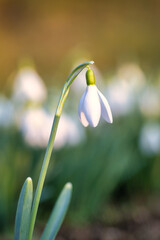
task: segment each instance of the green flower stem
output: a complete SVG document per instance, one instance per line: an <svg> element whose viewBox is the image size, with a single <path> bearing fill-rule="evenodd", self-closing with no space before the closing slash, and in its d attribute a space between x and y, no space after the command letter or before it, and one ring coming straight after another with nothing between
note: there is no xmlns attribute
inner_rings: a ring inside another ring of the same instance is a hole
<svg viewBox="0 0 160 240"><path fill-rule="evenodd" d="M37 213L40 199L44 182L45 178L49 163L52 151L52 149L56 133L56 132L58 125L60 117L56 115L55 116L51 133L48 146L46 152L45 156L41 170L39 179L37 187L35 194L35 195L32 208L30 224L29 237L28 239L30 240L32 239L33 231L35 223Z"/></svg>
<svg viewBox="0 0 160 240"><path fill-rule="evenodd" d="M39 204L42 191L46 175L50 159L52 152L54 142L58 126L59 121L64 103L68 95L70 86L74 80L82 70L90 64L91 64L95 63L93 61L89 61L80 65L72 71L65 83L63 88L61 94L58 105L56 111L54 119L50 136L47 148L44 159L39 178L38 183L36 190L32 208L31 214L29 231L28 240L31 240L32 238L35 222Z"/></svg>

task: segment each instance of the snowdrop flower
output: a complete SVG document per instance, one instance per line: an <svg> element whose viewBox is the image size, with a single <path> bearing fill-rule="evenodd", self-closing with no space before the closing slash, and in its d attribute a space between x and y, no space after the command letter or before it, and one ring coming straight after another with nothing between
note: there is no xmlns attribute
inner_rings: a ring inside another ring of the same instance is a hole
<svg viewBox="0 0 160 240"><path fill-rule="evenodd" d="M108 97L110 104L111 102L112 107L112 111L115 117L116 116L124 116L130 113L134 109L135 105L135 95L132 90L132 89L127 86L124 81L116 80L118 79L113 78L112 80L107 86L105 90L105 92Z"/></svg>
<svg viewBox="0 0 160 240"><path fill-rule="evenodd" d="M89 125L93 127L96 127L98 124L101 116L101 114L105 121L109 122L107 123L111 123L113 122L111 110L107 100L104 96L98 89L95 84L95 81L94 72L89 68L86 73L86 77L87 87L85 91L80 100L79 105L78 111L80 119L83 125L86 127Z"/></svg>
<svg viewBox="0 0 160 240"><path fill-rule="evenodd" d="M70 116L66 114L62 114L61 117L55 141L54 146L55 149L59 149L67 145L70 146L74 146L78 144L84 140L85 138L85 132L83 131L84 129L78 124L80 123L76 121L73 116L71 118Z"/></svg>
<svg viewBox="0 0 160 240"><path fill-rule="evenodd" d="M37 108L35 109L29 109L25 112L24 113L20 120L20 129L24 138L25 142L29 145L33 147L46 147L48 142L50 132L52 124L52 116L46 111L42 108Z"/></svg>
<svg viewBox="0 0 160 240"><path fill-rule="evenodd" d="M14 85L13 98L20 102L32 101L33 102L42 102L46 99L47 95L47 90L45 85L43 81L40 76L39 76L35 70L29 67L24 67L26 68L21 69L16 76Z"/></svg>
<svg viewBox="0 0 160 240"><path fill-rule="evenodd" d="M134 111L135 111L136 108L138 103L137 101L139 97L140 96L146 81L143 71L141 69L137 64L133 63L127 63L127 64L120 66L120 67L115 75L111 77L110 82L106 87L105 92L112 107L112 111L114 115L118 117L127 115Z"/></svg>
<svg viewBox="0 0 160 240"><path fill-rule="evenodd" d="M118 70L117 75L117 79L125 83L128 87L129 88L133 89L135 92L141 89L144 85L146 81L145 78L145 76L141 68L135 63L127 63L122 65L121 65Z"/></svg>
<svg viewBox="0 0 160 240"><path fill-rule="evenodd" d="M25 142L29 145L33 147L39 147L43 148L46 147L48 142L52 125L53 120L53 116L43 108L38 108L34 109L28 109L24 114L22 117L20 124L20 129L24 138ZM59 149L65 146L66 145L72 146L77 144L83 140L84 138L84 132L80 129L78 124L71 118L68 115L64 114L61 117L59 126L55 141L54 146L55 149ZM69 130L72 129L72 131Z"/></svg>

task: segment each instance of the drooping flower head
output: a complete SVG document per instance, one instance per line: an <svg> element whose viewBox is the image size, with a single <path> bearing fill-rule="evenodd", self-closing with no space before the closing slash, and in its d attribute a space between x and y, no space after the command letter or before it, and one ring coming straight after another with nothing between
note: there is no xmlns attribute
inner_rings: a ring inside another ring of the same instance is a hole
<svg viewBox="0 0 160 240"><path fill-rule="evenodd" d="M113 121L111 110L109 104L107 100L104 96L98 89L95 84L95 79L94 72L89 68L86 73L86 79L87 87L85 91L80 100L79 105L78 111L80 119L83 125L86 127L89 125L93 127L96 127L98 124L101 116L102 114L103 119L109 123L112 123Z"/></svg>

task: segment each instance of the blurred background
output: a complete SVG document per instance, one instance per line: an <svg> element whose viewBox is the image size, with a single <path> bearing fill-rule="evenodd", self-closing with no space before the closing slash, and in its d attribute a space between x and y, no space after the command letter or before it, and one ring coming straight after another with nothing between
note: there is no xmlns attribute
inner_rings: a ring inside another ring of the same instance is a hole
<svg viewBox="0 0 160 240"><path fill-rule="evenodd" d="M29 176L33 178L35 188L49 136L53 118L60 92L64 82L74 67L83 62L90 60L96 61L93 67L96 77L96 83L108 100L112 110L114 123L110 125L101 121L97 128L84 128L79 121L77 112L79 100L85 88L85 70L81 73L72 86L66 102L59 126L52 158L49 169L39 211L35 239L39 239L55 201L64 184L68 181L72 182L74 187L72 201L64 224L57 238L59 240L128 240L149 239L156 240L160 239L160 33L159 29L160 17L160 2L156 0L129 1L125 0L117 1L100 0L96 1L64 1L0 0L0 147L0 239L5 240L13 239L14 220L19 193L25 179Z"/></svg>

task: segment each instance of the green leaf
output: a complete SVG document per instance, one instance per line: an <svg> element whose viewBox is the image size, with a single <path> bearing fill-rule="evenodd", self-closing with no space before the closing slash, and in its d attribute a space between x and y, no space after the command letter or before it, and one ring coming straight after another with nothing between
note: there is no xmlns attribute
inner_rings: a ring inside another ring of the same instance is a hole
<svg viewBox="0 0 160 240"><path fill-rule="evenodd" d="M42 235L41 240L54 240L57 233L63 221L65 216L70 202L72 191L72 185L71 183L67 183L64 187L56 203L54 208L53 209L50 217L48 222Z"/></svg>
<svg viewBox="0 0 160 240"><path fill-rule="evenodd" d="M30 215L32 203L33 195L33 187L32 180L31 178L27 178L22 188L19 199L17 208L16 217L15 227L14 240L27 240L28 236L28 231L30 219Z"/></svg>

